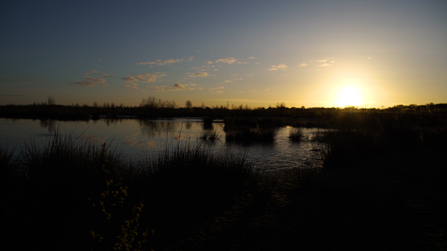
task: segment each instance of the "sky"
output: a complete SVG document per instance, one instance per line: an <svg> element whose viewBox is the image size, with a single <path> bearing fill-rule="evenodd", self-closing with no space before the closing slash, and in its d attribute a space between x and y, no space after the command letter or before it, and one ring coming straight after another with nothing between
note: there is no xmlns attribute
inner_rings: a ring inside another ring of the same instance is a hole
<svg viewBox="0 0 447 251"><path fill-rule="evenodd" d="M59 104L65 105L103 103L107 102L129 106L138 106L143 98L154 97L158 99L173 101L181 108L188 99L195 106L246 105L253 107L270 107L282 102L289 107L340 107L351 105L367 108L408 104L447 103L447 1L432 0L414 1L375 0L371 1L300 1L296 0L258 1L140 1L134 0L82 1L18 1L3 1L0 5L0 105L14 104L21 105L45 102L50 95Z"/></svg>

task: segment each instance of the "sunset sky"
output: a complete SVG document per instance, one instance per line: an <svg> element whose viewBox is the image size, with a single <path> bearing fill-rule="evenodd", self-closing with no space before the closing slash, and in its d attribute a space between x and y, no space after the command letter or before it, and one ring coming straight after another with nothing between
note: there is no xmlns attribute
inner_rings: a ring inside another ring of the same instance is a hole
<svg viewBox="0 0 447 251"><path fill-rule="evenodd" d="M182 107L188 99L195 105L225 105L274 106L281 101L290 107L330 107L352 105L363 107L385 107L403 104L447 103L447 1L394 1L390 0L360 1L242 1L136 1L130 0L112 1L3 1L0 5L0 105L41 103L52 95L58 104L68 105L112 102L130 106L139 105L142 99L150 96L175 102Z"/></svg>

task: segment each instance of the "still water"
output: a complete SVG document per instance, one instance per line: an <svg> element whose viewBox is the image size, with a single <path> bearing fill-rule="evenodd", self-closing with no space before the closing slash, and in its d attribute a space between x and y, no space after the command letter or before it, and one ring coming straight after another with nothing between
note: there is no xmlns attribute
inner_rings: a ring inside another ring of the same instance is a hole
<svg viewBox="0 0 447 251"><path fill-rule="evenodd" d="M300 167L321 164L319 150L325 146L313 140L321 130L317 128L303 128L303 140L299 142L292 142L288 137L291 127L282 127L278 129L278 133L273 143L263 143L243 144L225 141L224 125L222 121L214 121L211 128L207 128L218 132L220 139L214 142L203 142L199 137L205 129L201 118L185 118L146 120L134 119L108 119L104 118L96 121L60 121L48 120L10 119L0 118L0 143L18 151L26 142L33 141L43 143L51 139L56 131L62 134L69 134L86 139L92 139L109 144L117 150L122 152L126 158L137 160L143 159L147 156L154 156L165 149L180 146L201 144L217 154L228 152L235 154L245 154L247 160L253 162L256 168L268 172L295 167Z"/></svg>

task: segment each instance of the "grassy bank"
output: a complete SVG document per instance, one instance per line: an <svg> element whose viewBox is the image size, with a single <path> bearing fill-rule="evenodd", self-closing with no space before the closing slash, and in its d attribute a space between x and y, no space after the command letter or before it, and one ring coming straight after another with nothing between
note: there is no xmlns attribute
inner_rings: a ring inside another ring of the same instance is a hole
<svg viewBox="0 0 447 251"><path fill-rule="evenodd" d="M108 146L79 139L71 135L67 136L55 135L53 139L42 145L31 142L27 143L17 154L3 147L0 151L1 192L2 200L1 215L2 229L7 230L4 237L17 248L45 250L56 249L91 250L89 249L110 250L114 247L120 247L125 250L132 244L132 250L141 248L143 250L173 248L208 221L221 214L237 202L238 198L247 198L254 191L263 195L262 189L257 188L260 176L252 172L252 165L245 160L244 156L232 155L216 155L199 146L179 146L142 162L132 162L125 159ZM257 201L250 199L250 204Z"/></svg>

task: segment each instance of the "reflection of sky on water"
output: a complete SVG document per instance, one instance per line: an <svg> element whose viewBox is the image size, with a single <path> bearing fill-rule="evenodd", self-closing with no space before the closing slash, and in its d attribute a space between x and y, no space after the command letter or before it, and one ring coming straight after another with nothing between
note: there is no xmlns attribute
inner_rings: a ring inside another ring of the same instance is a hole
<svg viewBox="0 0 447 251"><path fill-rule="evenodd" d="M258 143L246 145L225 142L225 133L221 122L213 123L212 127L219 133L221 139L211 143L202 142L199 138L204 127L202 120L197 118L164 119L154 120L120 119L116 120L102 119L95 121L63 121L41 120L30 120L22 119L16 120L0 118L0 142L7 142L9 147L19 149L26 142L32 140L42 143L51 138L56 130L63 134L72 134L77 137L110 144L114 149L123 152L124 156L134 159L142 159L145 155L152 156L165 149L170 149L180 146L201 144L217 154L228 152L239 154L245 154L247 160L253 162L256 168L271 171L314 163L320 156L320 152L314 150L324 146L320 143L310 141L318 129L303 129L305 141L299 142L292 142L288 138L290 127L279 128L275 142L267 144Z"/></svg>

